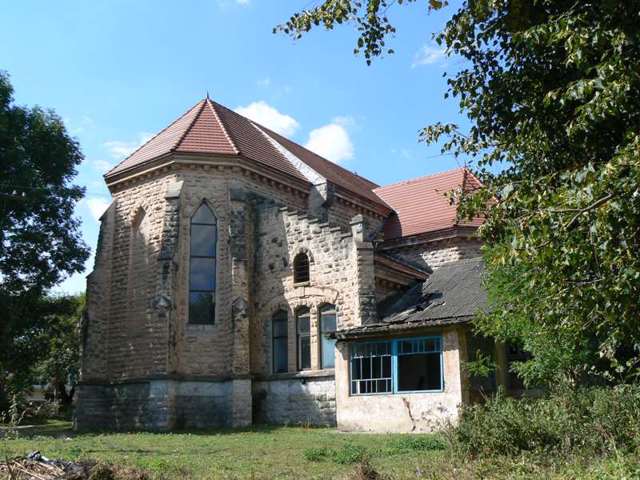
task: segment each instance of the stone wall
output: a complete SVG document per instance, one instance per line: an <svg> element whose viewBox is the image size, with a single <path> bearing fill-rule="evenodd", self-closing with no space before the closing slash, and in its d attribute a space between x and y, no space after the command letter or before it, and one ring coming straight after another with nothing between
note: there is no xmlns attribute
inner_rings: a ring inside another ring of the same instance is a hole
<svg viewBox="0 0 640 480"><path fill-rule="evenodd" d="M252 325L252 372L268 376L272 371L271 338L271 316L280 309L288 312L289 372L296 372L296 309L307 306L311 312L311 370L319 370L318 349L319 308L326 303L336 305L339 329L359 325L361 320L362 300L361 289L368 284L373 285L373 268L369 269L362 257L370 254L371 246L368 242L358 242L353 233L346 233L339 227L321 222L300 212L265 204L256 209L258 243L256 251L255 283L256 317ZM307 254L310 261L310 281L302 284L294 284L292 267L293 259L300 252Z"/></svg>
<svg viewBox="0 0 640 480"><path fill-rule="evenodd" d="M337 223L324 223L305 214L308 199L302 192L257 177L237 167L187 164L137 177L112 189L114 202L103 218L95 267L88 279L88 309L85 321L81 382L78 413L79 425L87 425L92 415L96 426L109 425L114 428L159 428L165 424L194 427L208 423L197 416L207 407L225 404L234 426L251 423L251 374L271 374L271 313L283 305L289 313L290 372L296 371L295 308L305 305L311 309L312 371L319 371L318 308L327 302L337 306L339 327L358 325L367 307L368 285L373 285L373 269L368 265L372 250L362 235L370 225L382 220L366 216L352 226L345 218L358 209L337 202L329 207L329 216ZM208 204L218 219L215 325L193 325L188 323L189 254L190 218L203 201ZM189 401L196 406L190 414L180 393L172 390L176 384L167 383L166 407L169 417L152 419L148 398L161 399L161 387L147 379L162 376L178 376L189 381L233 379L228 391L215 395L196 395ZM312 261L310 283L293 285L292 260L299 251L307 251ZM352 229L358 227L361 237L356 241Z"/></svg>
<svg viewBox="0 0 640 480"><path fill-rule="evenodd" d="M234 381L196 381L150 380L145 381L106 385L90 384L79 385L75 414L75 427L80 430L105 429L121 431L142 430L173 430L230 427L240 425L234 421L233 395ZM243 413L243 417L252 417L250 413ZM250 389L246 394L251 396ZM249 409L252 403L248 401Z"/></svg>
<svg viewBox="0 0 640 480"><path fill-rule="evenodd" d="M259 423L274 424L336 426L335 380L332 374L323 376L303 376L255 381L253 387L254 421Z"/></svg>

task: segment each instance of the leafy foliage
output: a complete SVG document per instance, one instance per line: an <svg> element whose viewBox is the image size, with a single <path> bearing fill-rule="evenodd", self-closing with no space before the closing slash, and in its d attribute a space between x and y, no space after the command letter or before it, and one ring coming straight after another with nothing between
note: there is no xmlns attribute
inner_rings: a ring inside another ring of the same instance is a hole
<svg viewBox="0 0 640 480"><path fill-rule="evenodd" d="M389 8L395 4L402 5L416 2L416 0L324 0L318 5L310 9L296 13L284 24L280 25L274 29L274 33L279 31L291 35L294 39L298 39L314 27L322 25L326 30L331 30L338 24L350 22L355 23L359 34L354 52L356 54L363 53L369 65L374 57L394 53L393 49L386 47L385 37L394 34L396 30L386 15ZM446 2L438 0L428 0L429 8L441 8Z"/></svg>
<svg viewBox="0 0 640 480"><path fill-rule="evenodd" d="M484 185L478 192L462 194L459 217L486 216L480 233L486 244L487 281L493 308L477 325L482 333L522 344L534 356L517 368L527 381L552 383L559 379L577 382L600 380L623 382L638 378L640 357L640 147L640 4L639 0L588 2L557 0L468 0L456 11L436 39L450 53L464 57L466 67L448 79L449 91L444 95L454 97L473 124L468 132L462 132L457 125L439 123L423 129L421 137L426 143L443 141L443 151L471 158ZM339 19L355 21L360 29L363 14L371 26L386 19L373 20L390 4L369 0L361 5L357 2L323 2L321 7L294 16L286 27L297 36L319 23L330 29ZM361 35L367 61L383 53L378 47L393 28L380 31L382 37ZM338 17L330 6L344 3ZM425 2L432 8L441 8L438 2Z"/></svg>
<svg viewBox="0 0 640 480"><path fill-rule="evenodd" d="M525 452L551 452L556 455L572 455L577 453L592 455L606 455L618 452L635 452L639 446L640 422L640 387L625 385L612 388L595 388L565 389L543 398L517 400L499 395L483 404L463 407L460 422L450 433L453 446L464 455L477 456L505 455L515 456Z"/></svg>
<svg viewBox="0 0 640 480"><path fill-rule="evenodd" d="M77 142L69 136L60 118L51 111L39 107L29 108L13 104L13 90L6 73L0 72L0 308L2 315L0 326L0 403L9 383L19 386L23 384L32 372L28 368L21 374L19 365L32 367L35 360L40 357L41 344L28 342L44 328L42 321L51 312L52 304L43 297L46 291L69 275L83 270L89 251L80 236L78 220L74 218L74 207L83 195L83 189L71 183L77 167L83 158Z"/></svg>
<svg viewBox="0 0 640 480"><path fill-rule="evenodd" d="M73 389L78 377L79 363L79 323L84 305L84 296L63 296L59 297L41 297L37 299L31 299L25 304L18 302L12 305L11 313L21 318L19 333L12 334L11 338L5 342L6 349L1 358L0 375L3 380L0 392L0 409L7 404L10 397L23 397L34 384L48 385L49 397L64 407L69 407L72 401Z"/></svg>

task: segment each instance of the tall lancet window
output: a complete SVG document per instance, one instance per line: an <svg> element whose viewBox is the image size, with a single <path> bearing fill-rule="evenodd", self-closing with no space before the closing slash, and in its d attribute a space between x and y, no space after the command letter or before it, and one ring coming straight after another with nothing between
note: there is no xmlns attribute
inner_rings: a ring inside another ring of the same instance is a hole
<svg viewBox="0 0 640 480"><path fill-rule="evenodd" d="M189 295L189 322L193 324L213 324L215 317L216 264L217 224L217 219L209 207L203 202L191 219L190 238L190 272Z"/></svg>

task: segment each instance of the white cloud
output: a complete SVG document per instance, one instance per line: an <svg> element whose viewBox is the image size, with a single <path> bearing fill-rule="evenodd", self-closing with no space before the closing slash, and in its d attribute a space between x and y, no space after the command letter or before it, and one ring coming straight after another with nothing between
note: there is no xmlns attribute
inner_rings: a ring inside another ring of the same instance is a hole
<svg viewBox="0 0 640 480"><path fill-rule="evenodd" d="M268 88L271 84L271 78L267 76L267 77L262 78L260 79L256 82L259 87Z"/></svg>
<svg viewBox="0 0 640 480"><path fill-rule="evenodd" d="M75 121L70 118L65 118L64 122L67 127L69 131L72 135L76 136L84 132L93 128L95 124L92 118L87 115L82 115L79 120Z"/></svg>
<svg viewBox="0 0 640 480"><path fill-rule="evenodd" d="M137 135L137 140L126 141L114 140L103 143L112 157L117 160L120 160L128 156L143 144L147 142L153 135L147 132L142 132Z"/></svg>
<svg viewBox="0 0 640 480"><path fill-rule="evenodd" d="M91 166L95 169L101 173L105 173L114 167L112 163L105 160L92 160L94 161L90 161Z"/></svg>
<svg viewBox="0 0 640 480"><path fill-rule="evenodd" d="M415 54L414 59L412 64L412 68L423 65L430 65L439 63L443 63L446 57L445 50L434 42L423 45L417 53Z"/></svg>
<svg viewBox="0 0 640 480"><path fill-rule="evenodd" d="M257 101L243 107L241 106L235 109L236 112L285 136L289 136L293 135L300 125L293 117L282 113L273 107L262 101Z"/></svg>
<svg viewBox="0 0 640 480"><path fill-rule="evenodd" d="M331 123L310 131L307 143L304 145L309 149L322 156L337 163L352 159L354 155L354 147L346 127L353 125L355 121L350 117L337 117Z"/></svg>
<svg viewBox="0 0 640 480"><path fill-rule="evenodd" d="M97 222L109 206L111 202L102 197L88 197L86 200L89 209L93 217Z"/></svg>
<svg viewBox="0 0 640 480"><path fill-rule="evenodd" d="M221 7L225 8L229 6L234 4L242 6L246 6L250 5L251 1L252 0L217 0L217 4Z"/></svg>

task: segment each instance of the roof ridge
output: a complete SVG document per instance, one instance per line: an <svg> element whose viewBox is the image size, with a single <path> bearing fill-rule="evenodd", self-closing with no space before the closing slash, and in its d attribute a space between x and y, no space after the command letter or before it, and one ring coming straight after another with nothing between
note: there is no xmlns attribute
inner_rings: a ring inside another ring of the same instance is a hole
<svg viewBox="0 0 640 480"><path fill-rule="evenodd" d="M286 161L290 163L292 167L299 171L309 182L314 183L305 172L301 171L302 167L295 164L289 157L290 156L294 158L317 176L324 179L325 178L293 153L286 148L279 142L263 130L262 126L258 123L248 119L250 124L284 157Z"/></svg>
<svg viewBox="0 0 640 480"><path fill-rule="evenodd" d="M215 107L218 106L223 106L213 101L208 97L205 101L211 109L213 114L220 125L223 133L229 142L236 154L242 154L237 146L235 141L232 137L226 126L219 115Z"/></svg>
<svg viewBox="0 0 640 480"><path fill-rule="evenodd" d="M115 170L121 165L147 145L156 138L166 131L171 127L181 120L188 114L194 110L203 100L200 100L194 105L188 109L181 115L176 119L164 128L159 131L145 142L138 147L132 152L119 162L112 168L103 175L105 177Z"/></svg>
<svg viewBox="0 0 640 480"><path fill-rule="evenodd" d="M452 173L459 170L463 171L468 170L467 167L458 167L443 171L421 176L399 181L397 182L378 187L379 188L374 189L374 192L390 187L409 184L414 183L430 178Z"/></svg>
<svg viewBox="0 0 640 480"><path fill-rule="evenodd" d="M372 189L381 187L378 184L369 179L343 167L337 163L330 160L304 146L295 141L280 134L264 126L257 122L253 122L257 125L267 133L275 141L280 144L282 143L276 138L273 138L272 134L287 141L292 143L301 148L309 152L318 157L324 161L328 162L342 171L348 173L357 177L369 183L373 186L378 186L376 187L372 187ZM287 146L282 145L282 147L288 150Z"/></svg>
<svg viewBox="0 0 640 480"><path fill-rule="evenodd" d="M201 100L202 104L198 112L193 120L184 131L182 134L170 149L170 151L175 151L180 145L184 140L202 114L203 111L206 104L206 100Z"/></svg>

